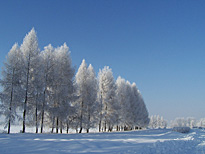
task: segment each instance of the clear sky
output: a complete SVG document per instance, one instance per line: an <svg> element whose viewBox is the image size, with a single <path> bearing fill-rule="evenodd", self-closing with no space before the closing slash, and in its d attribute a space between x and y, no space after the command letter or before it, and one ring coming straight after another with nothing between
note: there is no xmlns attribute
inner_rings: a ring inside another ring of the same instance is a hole
<svg viewBox="0 0 205 154"><path fill-rule="evenodd" d="M27 32L28 33L33 26L37 32L39 42L39 46L41 50L50 43L55 47L59 46L66 42L70 48L73 65L78 68L83 58L89 63L93 65L97 73L99 69L107 65L111 67L116 79L119 75L131 82L135 82L140 90L147 106L150 115L158 114L169 120L178 117L183 117L192 116L198 118L205 117L205 0L199 0L195 1L191 0L109 0L55 0L44 1L40 0L26 0L22 1L12 0L5 1L0 1L0 67L2 67L5 57L12 46L17 41L20 45Z"/></svg>

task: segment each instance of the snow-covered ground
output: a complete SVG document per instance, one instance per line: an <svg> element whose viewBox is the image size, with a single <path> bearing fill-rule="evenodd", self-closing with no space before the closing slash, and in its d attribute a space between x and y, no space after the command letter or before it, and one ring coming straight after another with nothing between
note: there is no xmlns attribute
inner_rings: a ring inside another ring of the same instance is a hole
<svg viewBox="0 0 205 154"><path fill-rule="evenodd" d="M39 153L45 154L68 153L126 153L149 154L153 154L157 153L164 154L201 154L205 153L205 130L195 129L191 130L191 132L187 134L177 133L179 132L174 132L168 129L166 130L161 129L157 130L148 130L125 132L102 133L76 134L39 134L27 133L23 134L19 133L8 134L0 133L0 154L8 153L13 154L24 153L28 154Z"/></svg>

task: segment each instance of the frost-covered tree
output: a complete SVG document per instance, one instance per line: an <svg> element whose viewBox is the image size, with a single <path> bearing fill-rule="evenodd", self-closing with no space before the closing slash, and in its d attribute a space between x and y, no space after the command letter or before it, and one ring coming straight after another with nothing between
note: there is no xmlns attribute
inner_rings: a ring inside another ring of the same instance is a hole
<svg viewBox="0 0 205 154"><path fill-rule="evenodd" d="M83 60L79 68L75 78L76 82L77 90L77 94L79 97L77 101L78 114L80 130L79 133L81 133L84 127L87 131L88 134L90 128L94 126L94 122L96 121L95 114L96 116L96 107L97 89L97 81L95 73L91 63L88 68L87 65L84 59Z"/></svg>
<svg viewBox="0 0 205 154"><path fill-rule="evenodd" d="M119 116L117 123L117 129L118 131L119 125L126 125L126 120L125 116L127 112L125 107L126 105L127 100L126 91L126 83L125 79L124 79L120 77L118 77L116 81L116 87L117 85L116 94L117 101L119 105L119 112L118 110L119 115L118 118Z"/></svg>
<svg viewBox="0 0 205 154"><path fill-rule="evenodd" d="M77 91L79 97L77 101L78 102L78 106L79 110L78 109L79 119L80 129L79 133L81 133L84 126L83 125L85 122L86 115L85 117L87 103L88 101L88 76L87 65L84 59L83 60L76 74L75 81L76 79Z"/></svg>
<svg viewBox="0 0 205 154"><path fill-rule="evenodd" d="M86 125L87 133L89 133L89 129L94 126L94 125L96 121L97 109L97 94L98 88L96 75L94 69L91 64L90 64L87 70L88 75L87 79L88 89L88 95L86 111Z"/></svg>
<svg viewBox="0 0 205 154"><path fill-rule="evenodd" d="M197 123L195 118L193 117L188 117L187 120L187 127L188 127L192 128L196 126L196 122Z"/></svg>
<svg viewBox="0 0 205 154"><path fill-rule="evenodd" d="M167 121L165 120L164 119L161 115L160 123L161 122L160 124L160 128L166 128L167 126Z"/></svg>
<svg viewBox="0 0 205 154"><path fill-rule="evenodd" d="M154 121L155 123L154 118L154 116L152 116L154 115L150 116L149 128L155 128L154 125Z"/></svg>
<svg viewBox="0 0 205 154"><path fill-rule="evenodd" d="M201 118L197 123L198 128L199 127L201 127L205 128L205 118Z"/></svg>
<svg viewBox="0 0 205 154"><path fill-rule="evenodd" d="M158 114L157 117L157 125L159 129L161 127L161 123L163 122L161 122L161 118Z"/></svg>
<svg viewBox="0 0 205 154"><path fill-rule="evenodd" d="M36 133L38 133L38 128L40 124L40 119L42 111L43 105L42 107L43 102L43 98L44 82L44 71L42 66L43 60L40 55L41 54L38 54L37 59L38 59L38 63L36 64L34 69L32 73L33 78L32 79L32 91L30 103L31 109L29 109L30 113L30 115L33 115L33 121L31 118L31 124L36 126Z"/></svg>
<svg viewBox="0 0 205 154"><path fill-rule="evenodd" d="M0 85L1 83L2 90L0 94L1 102L0 107L1 111L0 111L5 117L6 122L6 126L8 126L8 135L10 132L10 127L12 122L14 122L15 118L19 116L17 115L16 111L18 107L19 107L22 100L22 96L21 94L22 90L21 85L21 80L20 80L22 68L22 55L20 51L17 43L15 43L9 52L5 62L4 65L2 72L2 78L0 81Z"/></svg>
<svg viewBox="0 0 205 154"><path fill-rule="evenodd" d="M164 120L163 116L155 115L153 117L153 115L150 117L149 128L155 129L162 128L166 128L167 126L167 122L168 121Z"/></svg>
<svg viewBox="0 0 205 154"><path fill-rule="evenodd" d="M195 118L191 117L186 118L182 117L178 117L173 121L171 122L171 126L174 127L188 127L192 128L195 127L197 122L196 122Z"/></svg>
<svg viewBox="0 0 205 154"><path fill-rule="evenodd" d="M117 89L116 88L117 101L119 106L118 115L119 119L118 123L120 120L120 125L125 129L129 128L130 130L134 124L134 115L136 114L134 106L136 102L132 99L132 88L130 83L124 79L120 77L118 77L116 81Z"/></svg>
<svg viewBox="0 0 205 154"><path fill-rule="evenodd" d="M149 117L148 112L146 106L143 99L141 95L140 94L141 98L140 96L139 100L140 98L139 103L140 101L139 106L139 111L138 109L139 113L138 111L139 115L138 113L139 116L137 118L137 125L140 127L144 127L148 126L149 122L149 118L148 115Z"/></svg>
<svg viewBox="0 0 205 154"><path fill-rule="evenodd" d="M180 117L176 118L173 122L172 120L171 126L174 127L186 127L187 126L187 122L185 118L183 117Z"/></svg>
<svg viewBox="0 0 205 154"><path fill-rule="evenodd" d="M23 70L21 81L22 83L22 87L24 88L24 92L23 115L23 126L22 133L25 133L26 119L26 115L29 110L28 109L32 104L31 102L33 101L35 93L33 81L34 81L36 72L37 71L36 66L38 66L38 58L39 52L37 36L35 31L33 27L32 30L26 35L20 48L21 51L23 55L23 63L24 63L22 68Z"/></svg>
<svg viewBox="0 0 205 154"><path fill-rule="evenodd" d="M117 119L117 111L116 94L116 87L115 82L112 71L108 66L106 66L101 70L100 70L98 75L99 89L98 93L99 101L99 110L100 114L99 119L99 131L101 128L103 124L104 127L104 131L106 131L108 127L108 129L110 132L112 128L115 123L116 123Z"/></svg>
<svg viewBox="0 0 205 154"><path fill-rule="evenodd" d="M150 116L150 118L149 127L153 129L157 128L157 116L156 115L152 116L154 115Z"/></svg>
<svg viewBox="0 0 205 154"><path fill-rule="evenodd" d="M147 109L141 94L137 87L135 83L132 83L131 88L132 86L132 105L130 106L133 106L133 111L135 112L134 121L134 125L139 128L146 127L149 123L149 117Z"/></svg>
<svg viewBox="0 0 205 154"><path fill-rule="evenodd" d="M45 123L51 125L52 125L52 133L55 128L57 134L60 127L60 133L66 125L68 133L69 126L77 130L80 128L80 134L84 128L88 133L90 128L99 126L99 131L103 130L111 131L114 126L122 126L131 129L135 127L146 127L149 121L147 109L143 99L135 84L125 80L119 77L115 83L111 68L105 66L98 74L98 79L97 79L92 65L87 66L84 59L75 77L75 87L74 84L74 75L75 71L73 67L68 46L65 43L61 46L55 49L50 45L46 46L41 53L38 47L38 42L35 30L33 28L25 37L19 49L17 44L14 45L9 53L4 67L2 73L2 78L0 81L2 88L0 93L1 105L0 103L1 113L5 115L8 128L8 134L10 131L10 126L17 116L16 111L17 109L23 112L22 118L23 122L22 132L25 133L26 125L36 126L36 134L40 125L41 129L42 134ZM190 120L189 125L193 124L193 120Z"/></svg>
<svg viewBox="0 0 205 154"><path fill-rule="evenodd" d="M120 77L118 77L117 81L116 79L117 91L116 89L118 103L120 107L120 109L118 112L120 118L120 122L121 126L123 126L124 129L133 129L134 127L138 128L145 127L147 126L149 121L148 114L146 107L139 91L135 83L132 84L128 81L126 81Z"/></svg>
<svg viewBox="0 0 205 154"><path fill-rule="evenodd" d="M40 54L41 63L41 67L42 71L41 78L40 78L42 82L42 96L41 113L41 133L43 133L44 121L45 110L46 111L48 111L49 107L49 102L52 101L49 96L53 93L50 90L53 84L54 70L55 66L54 55L54 49L50 43L48 46L44 47L44 49Z"/></svg>
<svg viewBox="0 0 205 154"><path fill-rule="evenodd" d="M144 127L148 126L149 122L148 112L145 104L141 94L137 87L135 83L132 84L133 101L136 102L133 104L135 104L133 108L135 108L135 110L134 110L136 113L134 118L135 120L134 119L135 126L139 127L142 128L140 127Z"/></svg>
<svg viewBox="0 0 205 154"><path fill-rule="evenodd" d="M68 46L67 46L65 42L64 44L56 49L55 48L54 55L55 66L54 69L54 74L52 79L52 83L53 83L49 88L50 94L51 92L51 97L52 101L50 101L50 109L49 111L53 121L56 120L56 133L58 133L59 125L60 127L61 134L62 132L63 124L70 113L71 104L73 100L74 96L74 88L73 84L74 80L74 68L72 67L72 63Z"/></svg>
<svg viewBox="0 0 205 154"><path fill-rule="evenodd" d="M128 112L127 115L126 120L127 118L127 122L126 122L129 129L133 129L133 128L136 124L136 117L138 117L138 105L137 107L138 103L138 98L135 98L135 94L132 88L132 86L130 82L128 81L126 81L126 87L127 103L126 108Z"/></svg>

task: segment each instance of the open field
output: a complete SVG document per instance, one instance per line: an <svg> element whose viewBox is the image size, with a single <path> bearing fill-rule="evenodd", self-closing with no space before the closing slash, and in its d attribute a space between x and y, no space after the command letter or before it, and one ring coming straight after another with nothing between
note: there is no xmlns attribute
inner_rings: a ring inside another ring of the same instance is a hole
<svg viewBox="0 0 205 154"><path fill-rule="evenodd" d="M125 132L102 133L78 134L38 134L28 133L24 134L18 133L9 134L0 133L0 154L8 153L12 154L25 153L29 154L36 153L75 153L139 153L143 154L160 153L175 153L179 154L180 153L201 154L205 153L205 130L195 129L191 130L191 133L185 134L174 132L169 129L161 129L157 130L148 130Z"/></svg>

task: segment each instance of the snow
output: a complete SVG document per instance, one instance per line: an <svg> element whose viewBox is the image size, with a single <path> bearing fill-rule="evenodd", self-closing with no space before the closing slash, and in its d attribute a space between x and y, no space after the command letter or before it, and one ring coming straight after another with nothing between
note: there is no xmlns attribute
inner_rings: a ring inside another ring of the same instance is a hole
<svg viewBox="0 0 205 154"><path fill-rule="evenodd" d="M200 154L205 152L205 130L193 129L189 134L185 134L172 131L169 129L159 129L157 130L146 130L126 132L101 133L77 134L44 134L24 133L26 134L18 133L9 134L0 133L0 154L23 153L31 154L36 153L47 153L51 154L58 153L79 153L83 154L90 153L135 153L142 154L161 153L159 154L168 153L180 154L183 153L191 153Z"/></svg>

